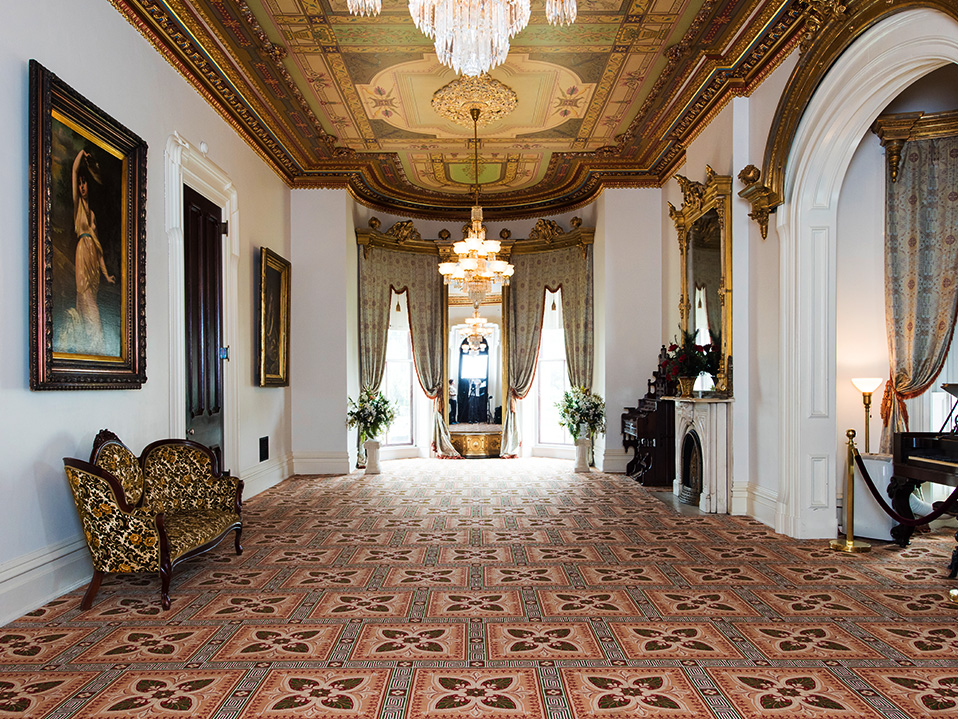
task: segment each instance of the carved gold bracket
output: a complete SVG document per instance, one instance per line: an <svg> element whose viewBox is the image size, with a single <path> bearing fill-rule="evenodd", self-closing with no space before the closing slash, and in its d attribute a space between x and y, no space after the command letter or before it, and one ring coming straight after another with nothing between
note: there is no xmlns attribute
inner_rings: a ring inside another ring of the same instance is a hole
<svg viewBox="0 0 958 719"><path fill-rule="evenodd" d="M886 153L886 162L891 182L896 183L898 176L902 151L906 142L918 140L933 139L958 135L958 111L935 113L918 112L879 115L871 129L878 137Z"/></svg>
<svg viewBox="0 0 958 719"><path fill-rule="evenodd" d="M767 240L769 215L774 212L780 201L776 193L760 182L761 172L756 166L750 164L739 173L738 179L746 186L737 194L749 202L752 207L749 217L759 224L762 240Z"/></svg>
<svg viewBox="0 0 958 719"><path fill-rule="evenodd" d="M823 27L833 20L839 18L846 13L847 5L843 0L800 0L799 5L803 13L805 21L804 35L800 44L800 52L804 53L817 39Z"/></svg>

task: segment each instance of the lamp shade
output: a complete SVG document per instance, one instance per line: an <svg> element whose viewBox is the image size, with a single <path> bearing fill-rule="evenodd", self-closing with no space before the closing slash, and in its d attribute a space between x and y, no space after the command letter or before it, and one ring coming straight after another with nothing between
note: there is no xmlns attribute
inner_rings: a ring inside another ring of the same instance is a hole
<svg viewBox="0 0 958 719"><path fill-rule="evenodd" d="M853 385L862 393L872 393L885 381L881 378L852 378Z"/></svg>

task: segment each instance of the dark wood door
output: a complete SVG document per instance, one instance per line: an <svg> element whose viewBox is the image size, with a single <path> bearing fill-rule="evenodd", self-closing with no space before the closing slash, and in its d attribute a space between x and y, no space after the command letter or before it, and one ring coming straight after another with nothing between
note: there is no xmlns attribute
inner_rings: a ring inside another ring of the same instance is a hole
<svg viewBox="0 0 958 719"><path fill-rule="evenodd" d="M223 377L221 353L222 341L222 229L221 208L192 189L184 185L185 306L186 318L186 428L187 438L197 441L214 449L222 462L223 428Z"/></svg>

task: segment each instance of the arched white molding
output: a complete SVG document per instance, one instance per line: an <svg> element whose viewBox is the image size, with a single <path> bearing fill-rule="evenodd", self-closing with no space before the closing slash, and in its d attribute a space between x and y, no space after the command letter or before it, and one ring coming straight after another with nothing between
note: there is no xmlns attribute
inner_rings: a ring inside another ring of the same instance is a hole
<svg viewBox="0 0 958 719"><path fill-rule="evenodd" d="M839 442L836 414L836 302L837 208L843 180L857 146L881 110L905 88L934 69L958 61L958 22L929 8L900 12L876 24L846 50L822 80L802 118L791 148L784 179L785 201L776 214L780 245L782 406L779 505L775 529L793 537L834 537L836 528L836 479L840 470L836 449Z"/></svg>
<svg viewBox="0 0 958 719"><path fill-rule="evenodd" d="M223 343L236 353L238 337L238 312L239 216L236 190L227 174L207 157L205 151L195 147L175 132L168 139L165 153L166 165L165 217L169 255L169 297L170 437L185 437L186 427L185 291L183 216L183 184L188 185L222 208L224 217L228 222L228 234L223 237L222 267L223 283ZM224 463L226 469L239 470L238 378L234 362L226 361L223 367L224 397Z"/></svg>

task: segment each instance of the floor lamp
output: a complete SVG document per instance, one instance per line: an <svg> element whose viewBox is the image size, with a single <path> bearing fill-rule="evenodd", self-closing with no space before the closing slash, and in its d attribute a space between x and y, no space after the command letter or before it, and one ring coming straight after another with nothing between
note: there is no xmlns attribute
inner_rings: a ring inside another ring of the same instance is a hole
<svg viewBox="0 0 958 719"><path fill-rule="evenodd" d="M870 411L872 394L883 382L882 378L852 378L852 383L862 394L865 416L864 441L864 454L870 453Z"/></svg>

